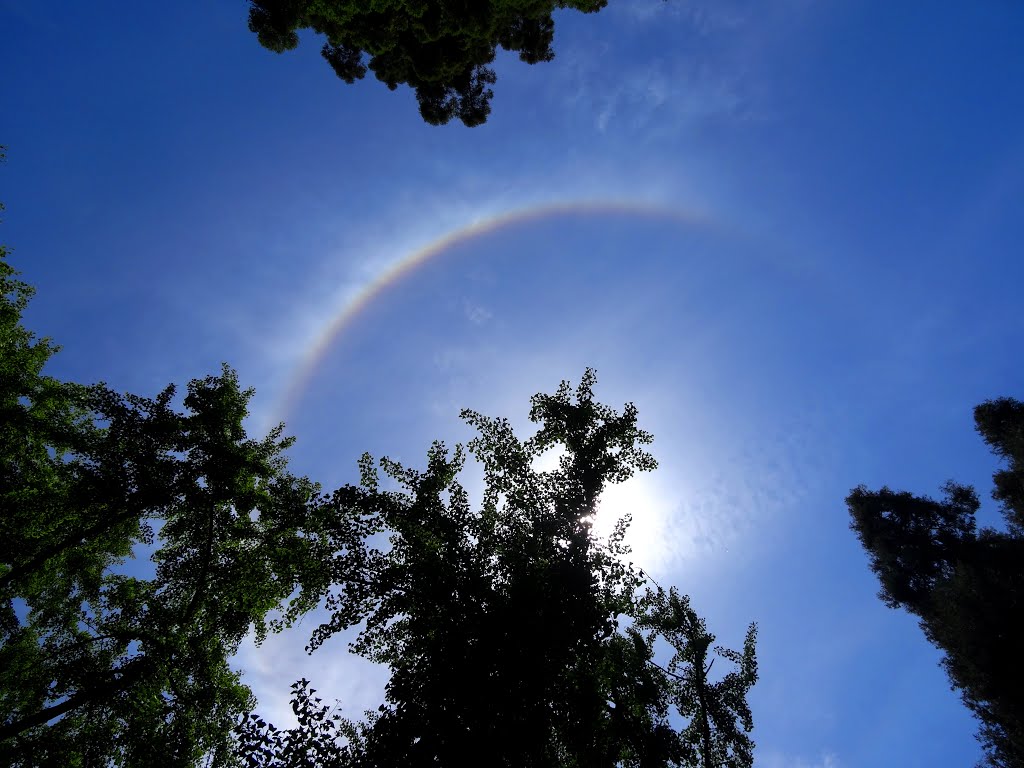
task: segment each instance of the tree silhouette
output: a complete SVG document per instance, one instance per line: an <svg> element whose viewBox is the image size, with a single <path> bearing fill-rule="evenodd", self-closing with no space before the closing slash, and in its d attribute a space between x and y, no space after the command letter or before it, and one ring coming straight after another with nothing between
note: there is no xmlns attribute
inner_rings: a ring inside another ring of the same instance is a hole
<svg viewBox="0 0 1024 768"><path fill-rule="evenodd" d="M253 626L259 639L286 625L315 604L319 581L333 577L324 568L323 541L336 548L349 536L361 542L360 520L337 518L337 505L320 498L317 485L287 473L283 452L289 444L278 428L262 441L248 438L243 425L251 392L241 390L232 370L190 382L179 413L171 386L154 398L118 394L104 385L85 386L59 381L41 373L56 347L21 327L21 316L32 290L0 259L0 557L0 764L16 766L61 765L192 765L204 754L224 760L238 715L254 706L249 692L227 661ZM151 574L127 572L127 559L151 551Z"/></svg>
<svg viewBox="0 0 1024 768"><path fill-rule="evenodd" d="M405 83L414 89L422 118L435 126L457 118L469 127L481 124L488 118L495 75L490 67L498 47L517 53L522 61L532 64L553 59L554 10L562 8L594 13L604 7L608 0L501 0L494 2L463 0L250 0L249 26L263 46L278 53L298 46L298 31L309 29L327 38L321 53L340 78L350 84L371 72L392 90Z"/></svg>
<svg viewBox="0 0 1024 768"><path fill-rule="evenodd" d="M468 455L435 442L422 472L383 458L379 465L397 490L384 490L369 456L362 461L365 511L378 520L377 534L389 535L387 547L367 546L368 570L335 587L328 599L335 612L312 636L311 651L333 634L366 621L351 650L392 670L384 703L365 723L351 723L312 697L305 680L294 687L293 708L305 715L308 725L282 732L253 714L239 727L239 754L249 766L305 766L294 744L315 744L322 765L391 766L463 765L467 757L494 766L749 766L751 718L743 697L756 679L753 627L742 654L718 649L721 656L738 664L740 671L713 683L705 669L712 637L678 592L641 591L646 577L626 561L626 518L605 541L591 530L602 488L656 466L646 447L652 436L637 427L637 410L629 403L621 414L593 399L594 372L588 371L574 391L566 382L554 394L534 396L529 418L541 426L531 438L519 440L508 421L465 410L463 417L478 431L467 450L484 468L482 504L475 512L458 478ZM664 668L655 662L657 639L666 638L677 654ZM539 471L539 459L553 449L562 452L556 469ZM672 726L681 717L692 723L681 733Z"/></svg>
<svg viewBox="0 0 1024 768"><path fill-rule="evenodd" d="M753 742L747 734L753 728L752 714L746 701L747 694L758 678L755 650L756 625L749 626L742 653L716 646L714 652L737 665L737 670L728 673L716 681L709 676L715 659L708 656L716 637L707 631L706 624L690 606L689 599L672 588L667 592L659 587L647 597L648 610L638 621L639 626L652 629L669 642L675 652L666 671L672 679L670 685L673 702L680 713L690 720L681 735L681 740L693 764L708 768L746 768L753 764Z"/></svg>
<svg viewBox="0 0 1024 768"><path fill-rule="evenodd" d="M993 497L1000 502L1007 530L977 529L975 515L981 505L973 488L950 482L944 486L941 500L883 488L873 492L858 486L847 499L853 527L869 556L871 567L881 581L880 598L891 607L901 607L918 617L927 639L944 652L943 665L954 688L959 690L964 702L980 721L979 738L984 747L987 765L1011 768L1024 766L1024 631L1019 616L1024 596L1024 404L1007 397L979 404L974 413L977 431L1006 466L995 473Z"/></svg>

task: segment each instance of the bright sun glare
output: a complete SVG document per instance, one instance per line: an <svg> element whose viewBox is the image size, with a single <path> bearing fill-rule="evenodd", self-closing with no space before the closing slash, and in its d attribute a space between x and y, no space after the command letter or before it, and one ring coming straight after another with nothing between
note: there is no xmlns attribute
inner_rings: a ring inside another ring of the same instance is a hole
<svg viewBox="0 0 1024 768"><path fill-rule="evenodd" d="M666 523L670 511L668 499L659 490L653 477L647 473L637 475L622 483L607 486L600 498L594 521L594 533L603 538L611 534L617 521L627 514L632 514L632 520L626 539L632 550L629 559L637 566L647 571L658 571L669 551ZM565 453L563 448L549 450L535 461L534 466L539 471L550 471L557 468L560 457Z"/></svg>
<svg viewBox="0 0 1024 768"><path fill-rule="evenodd" d="M625 482L606 487L600 499L593 529L600 536L606 536L611 533L616 522L626 514L632 514L632 521L625 540L632 549L629 559L645 571L658 570L668 551L665 524L668 511L667 501L658 491L653 478L647 475L638 475Z"/></svg>

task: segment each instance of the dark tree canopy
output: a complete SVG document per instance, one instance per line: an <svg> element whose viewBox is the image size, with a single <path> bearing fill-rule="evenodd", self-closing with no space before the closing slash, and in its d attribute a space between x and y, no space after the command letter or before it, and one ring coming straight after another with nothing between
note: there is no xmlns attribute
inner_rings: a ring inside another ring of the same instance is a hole
<svg viewBox="0 0 1024 768"><path fill-rule="evenodd" d="M234 766L287 768L386 768L464 765L468 754L481 764L519 768L643 767L750 768L752 719L745 697L757 678L753 625L740 652L714 648L736 670L711 676L713 637L683 595L657 587L627 560L627 516L606 539L593 535L593 521L602 489L656 466L632 403L620 413L594 400L592 370L577 385L533 397L530 418L539 427L529 439L519 440L507 420L462 412L478 434L465 451L434 443L422 471L363 456L359 482L326 495L310 480L287 471L282 425L261 440L248 437L244 424L252 391L242 390L232 369L192 381L180 399L171 385L152 398L118 393L106 385L69 383L43 373L57 347L22 327L22 316L33 290L18 278L0 251L0 766ZM391 668L384 703L362 722L349 722L323 705L305 679L292 686L297 727L281 731L250 713L257 703L229 661L249 631L260 641L322 604L329 618L311 634L311 653L339 631L359 627L352 651ZM484 495L477 509L458 479L468 454L484 467ZM541 472L537 462L554 449L560 456L557 468Z"/></svg>
<svg viewBox="0 0 1024 768"><path fill-rule="evenodd" d="M980 504L973 488L948 482L939 500L884 488L875 492L859 486L847 499L853 527L866 550L881 585L880 597L891 607L901 607L918 617L928 640L944 652L943 664L952 684L981 723L979 737L985 749L987 764L1004 768L1024 768L1024 621L1020 620L1024 599L1024 403L1005 398L979 404L974 413L978 432L1005 465L994 474L993 498L1000 502L1007 530L978 529L974 518Z"/></svg>
<svg viewBox="0 0 1024 768"><path fill-rule="evenodd" d="M360 504L376 519L376 533L361 561L369 567L334 587L327 599L334 615L312 635L311 652L334 633L365 621L351 650L391 668L385 704L364 723L347 722L316 699L304 679L292 689L299 728L280 731L254 715L239 728L239 752L249 766L305 766L304 755L317 754L317 765L373 767L456 766L472 762L509 768L583 766L751 766L751 720L744 698L757 676L752 626L742 653L715 649L739 669L716 680L709 676L712 635L677 591L639 590L647 579L625 560L625 519L608 541L593 536L592 520L602 488L655 466L632 404L620 414L593 399L594 375L589 371L574 391L566 382L555 394L534 396L530 417L541 426L529 440L519 440L508 422L467 411L462 415L479 433L467 448L484 469L484 492L476 511L458 480L466 455L436 442L429 452L425 471L411 470L385 458L379 464L398 490L383 490L373 461L364 457ZM536 460L550 449L563 450L557 470L539 472ZM654 662L658 640L674 653L665 667Z"/></svg>
<svg viewBox="0 0 1024 768"><path fill-rule="evenodd" d="M422 471L363 457L360 483L324 496L313 482L287 472L280 426L260 441L245 435L248 398L231 369L191 382L179 406L172 386L151 399L62 381L43 374L56 347L23 328L20 318L32 291L0 257L0 702L0 764L15 766L160 765L335 766L370 767L461 765L468 753L497 766L684 766L750 768L752 719L744 697L757 678L753 626L741 652L713 649L737 670L712 678L711 633L676 590L642 589L648 578L625 560L627 517L607 540L593 536L592 523L602 488L655 466L632 404L619 413L594 400L592 371L575 387L533 397L530 417L540 428L526 441L516 437L508 421L463 412L479 434L467 447L484 469L485 492L476 510L458 479L467 454L435 443ZM385 703L364 722L348 722L322 705L305 679L292 688L298 727L284 732L249 713L256 703L229 661L245 634L279 630L319 604L330 616L311 636L311 652L340 630L360 626L353 651L391 668ZM562 452L557 469L538 471L537 460L551 449ZM144 554L150 565L127 568L128 561ZM658 664L659 643L671 655Z"/></svg>
<svg viewBox="0 0 1024 768"><path fill-rule="evenodd" d="M361 541L358 521L338 522L330 499L321 498L316 484L288 473L282 453L288 444L278 428L262 441L248 438L243 425L251 392L242 391L232 370L191 382L183 399L184 413L175 408L173 386L153 398L119 394L104 385L85 386L58 381L41 372L56 347L21 327L21 314L32 291L0 257L0 668L0 764L17 766L128 765L192 766L203 755L227 759L231 732L240 714L253 706L251 695L227 661L253 627L259 639L314 606L327 573L323 541L342 548L347 535ZM151 565L125 570L134 555L151 553Z"/></svg>
<svg viewBox="0 0 1024 768"><path fill-rule="evenodd" d="M404 84L414 89L422 118L437 126L457 118L469 127L484 123L489 113L495 74L490 67L498 47L517 53L522 61L532 64L553 59L554 10L562 8L594 13L604 7L608 0L373 0L250 0L249 25L263 46L278 53L298 46L298 31L308 29L327 37L321 53L340 78L349 84L371 72L392 90Z"/></svg>

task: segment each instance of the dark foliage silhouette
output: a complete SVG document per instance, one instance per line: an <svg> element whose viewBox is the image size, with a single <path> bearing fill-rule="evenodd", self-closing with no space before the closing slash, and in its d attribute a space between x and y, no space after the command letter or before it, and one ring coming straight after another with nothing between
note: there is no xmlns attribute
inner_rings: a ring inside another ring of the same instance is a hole
<svg viewBox="0 0 1024 768"><path fill-rule="evenodd" d="M593 399L594 372L588 371L574 391L564 382L555 394L534 396L529 418L540 425L534 436L520 441L508 421L465 410L463 417L478 431L467 450L483 466L483 500L475 512L458 478L467 454L435 442L422 472L383 458L379 464L397 490L384 490L373 460L363 457L360 504L377 523L362 560L368 569L351 575L325 596L333 616L312 634L311 652L336 632L364 623L351 650L391 669L385 703L364 722L354 724L310 697L306 680L296 684L293 708L307 714L308 725L281 732L254 714L239 727L239 753L250 766L305 766L294 744L314 744L329 766L451 766L464 764L467 754L482 764L500 766L751 766L751 717L744 698L757 676L752 626L742 652L716 650L739 669L714 682L709 676L712 635L676 590L641 589L647 578L626 561L625 518L606 541L593 535L592 522L603 487L656 467L632 404L620 414ZM540 472L537 461L550 450L561 452L557 468ZM658 639L675 652L665 667L655 662Z"/></svg>
<svg viewBox="0 0 1024 768"><path fill-rule="evenodd" d="M973 488L950 482L945 485L940 500L884 488L874 492L858 486L847 499L854 529L868 554L881 586L880 597L888 606L903 608L918 617L926 638L944 652L943 664L953 686L980 722L979 738L985 749L987 765L1009 768L1024 767L1024 666L1020 652L1024 645L1024 625L1019 616L1024 596L1024 404L1006 397L981 404L974 411L977 431L1005 465L994 474L993 498L1001 503L1006 530L978 529L974 518L980 503Z"/></svg>
<svg viewBox="0 0 1024 768"><path fill-rule="evenodd" d="M31 293L0 253L0 551L0 761L5 765L192 765L203 755L226 761L232 728L254 702L227 660L254 626L258 637L287 625L315 604L319 580L332 578L323 568L325 542L336 548L348 537L362 541L359 520L340 520L331 501L320 497L316 484L287 473L280 427L263 440L248 438L243 425L251 392L241 390L231 369L190 383L179 412L172 386L153 398L118 394L102 384L87 386L59 381L41 372L56 347L21 327L21 315ZM125 561L140 554L151 554L151 576L127 575Z"/></svg>
<svg viewBox="0 0 1024 768"><path fill-rule="evenodd" d="M383 0L371 3L360 0L250 0L249 25L263 46L278 53L298 46L299 31L308 29L327 38L321 53L340 79L351 84L371 72L392 91L403 84L414 89L423 120L436 126L457 118L469 127L484 123L489 115L495 74L490 66L499 47L518 54L529 65L553 59L554 11L562 8L594 13L606 5L606 0L500 0L493 2L458 0Z"/></svg>

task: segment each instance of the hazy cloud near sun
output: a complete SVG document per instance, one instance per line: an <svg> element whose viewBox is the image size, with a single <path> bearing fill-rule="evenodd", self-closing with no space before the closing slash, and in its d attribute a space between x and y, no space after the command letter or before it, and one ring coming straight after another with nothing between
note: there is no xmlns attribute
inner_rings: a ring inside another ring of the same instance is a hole
<svg viewBox="0 0 1024 768"><path fill-rule="evenodd" d="M828 477L830 454L821 425L795 420L780 425L753 443L748 443L738 434L735 444L701 449L705 460L695 460L692 455L667 446L657 474L662 478L673 477L674 496L664 499L672 505L671 513L663 516L658 530L650 532L662 542L652 568L664 573L691 567L694 562L707 562L749 554L765 543L761 539L764 531L775 529L801 507L804 499L815 490L808 485L808 478Z"/></svg>
<svg viewBox="0 0 1024 768"><path fill-rule="evenodd" d="M310 680L318 695L329 705L340 702L342 716L358 721L366 710L376 710L383 699L388 673L386 668L349 653L346 643L355 636L351 632L332 639L314 654L308 654L303 650L313 628L330 617L324 611L318 610L304 618L297 626L276 635L270 635L260 648L255 646L251 635L245 639L233 661L233 668L244 670L246 683L250 686L259 703L256 712L280 728L294 727L296 720L288 701L290 683L303 678Z"/></svg>

